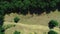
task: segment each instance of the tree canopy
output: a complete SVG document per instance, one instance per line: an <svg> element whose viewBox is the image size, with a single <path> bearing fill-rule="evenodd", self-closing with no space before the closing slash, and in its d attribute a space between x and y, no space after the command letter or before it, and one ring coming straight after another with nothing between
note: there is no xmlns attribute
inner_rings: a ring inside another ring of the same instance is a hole
<svg viewBox="0 0 60 34"><path fill-rule="evenodd" d="M23 13L24 11L22 10L27 10L27 11L31 9L33 10L34 8L34 10L38 9L46 11L47 10L51 10L49 11L56 9L57 9L57 6L58 8L60 5L59 6L60 0L0 0L0 10L4 10L3 11L8 13L13 12L13 11L18 10L19 13L21 9ZM58 9L59 9L60 9L59 7ZM16 11L16 12L17 12L18 11Z"/></svg>

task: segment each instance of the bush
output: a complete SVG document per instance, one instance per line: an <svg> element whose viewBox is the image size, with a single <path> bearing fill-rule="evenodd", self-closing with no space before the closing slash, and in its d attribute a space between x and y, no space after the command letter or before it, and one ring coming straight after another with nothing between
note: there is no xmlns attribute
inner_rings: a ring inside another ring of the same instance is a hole
<svg viewBox="0 0 60 34"><path fill-rule="evenodd" d="M50 30L51 29L57 26L58 26L58 22L54 20L52 20L48 23L49 25Z"/></svg>
<svg viewBox="0 0 60 34"><path fill-rule="evenodd" d="M15 30L14 34L20 34L20 32L16 31Z"/></svg>
<svg viewBox="0 0 60 34"><path fill-rule="evenodd" d="M16 23L20 20L18 17L15 17L14 20L15 24Z"/></svg>
<svg viewBox="0 0 60 34"><path fill-rule="evenodd" d="M47 33L50 34L59 34L56 32L51 30Z"/></svg>

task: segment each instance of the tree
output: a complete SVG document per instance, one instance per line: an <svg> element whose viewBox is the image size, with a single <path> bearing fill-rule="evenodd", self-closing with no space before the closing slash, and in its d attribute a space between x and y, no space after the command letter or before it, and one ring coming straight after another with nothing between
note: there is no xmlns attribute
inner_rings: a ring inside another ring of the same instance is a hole
<svg viewBox="0 0 60 34"><path fill-rule="evenodd" d="M15 17L14 20L15 24L16 23L20 20L18 17Z"/></svg>
<svg viewBox="0 0 60 34"><path fill-rule="evenodd" d="M4 12L3 13L5 12L5 13L8 13L8 14L12 12L17 12L17 13L28 13L28 11L32 12L32 13L34 12L35 14L36 12L39 13L39 11L42 12L46 11L50 13L52 10L56 10L58 8L60 10L59 6L60 7L60 0L0 0L0 7L1 9L0 10L3 10ZM34 11L38 9L41 9L42 11L39 10L39 11ZM43 10L45 10L43 11Z"/></svg>
<svg viewBox="0 0 60 34"><path fill-rule="evenodd" d="M52 1L48 4L50 4L50 7L56 7L56 2Z"/></svg>
<svg viewBox="0 0 60 34"><path fill-rule="evenodd" d="M17 8L20 7L18 8L22 8L24 4L20 1L18 1L14 3Z"/></svg>
<svg viewBox="0 0 60 34"><path fill-rule="evenodd" d="M23 3L24 4L23 9L28 9L31 3L30 0L24 0Z"/></svg>
<svg viewBox="0 0 60 34"><path fill-rule="evenodd" d="M52 30L51 30L47 33L50 34L58 34L58 33Z"/></svg>
<svg viewBox="0 0 60 34"><path fill-rule="evenodd" d="M4 1L0 3L3 3L1 5L1 9L0 10L3 10L4 11L3 14L8 12L12 12L10 11L9 10L11 5L8 3L10 2Z"/></svg>
<svg viewBox="0 0 60 34"><path fill-rule="evenodd" d="M37 0L31 0L31 6L34 8L38 7L37 6Z"/></svg>
<svg viewBox="0 0 60 34"><path fill-rule="evenodd" d="M54 28L54 27L58 26L58 22L54 20L51 20L48 24L50 29Z"/></svg>

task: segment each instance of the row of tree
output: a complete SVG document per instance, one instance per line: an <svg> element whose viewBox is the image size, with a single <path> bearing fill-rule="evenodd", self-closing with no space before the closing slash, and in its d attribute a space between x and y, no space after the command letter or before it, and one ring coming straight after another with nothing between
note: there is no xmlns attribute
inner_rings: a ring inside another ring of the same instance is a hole
<svg viewBox="0 0 60 34"><path fill-rule="evenodd" d="M36 13L40 14L41 12L48 11L49 13L49 11L57 9L57 6L59 9L60 3L59 5L60 1L60 0L0 0L0 13L5 14L6 13L15 12L19 13L19 12L24 14L28 13L29 10L31 13L32 15L32 13ZM1 13L1 11L2 11L2 12Z"/></svg>

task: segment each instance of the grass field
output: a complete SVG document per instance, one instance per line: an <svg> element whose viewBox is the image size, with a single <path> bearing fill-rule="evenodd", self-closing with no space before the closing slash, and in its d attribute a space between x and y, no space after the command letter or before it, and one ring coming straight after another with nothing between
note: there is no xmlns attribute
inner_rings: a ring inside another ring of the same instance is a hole
<svg viewBox="0 0 60 34"><path fill-rule="evenodd" d="M58 12L57 10L54 12L52 12L49 14L44 13L39 16L38 16L34 14L33 18L32 15L29 14L25 16L23 15L19 15L15 13L11 13L10 15L6 15L5 17L5 21L10 22L15 22L13 20L15 16L18 16L20 19L19 23L28 24L32 25L30 24L38 25L48 25L48 22L53 19L54 20L58 20L56 21L60 22L60 12Z"/></svg>
<svg viewBox="0 0 60 34"><path fill-rule="evenodd" d="M49 30L48 26L38 25L30 25L18 23L17 24L15 23L4 22L4 25L10 24L14 25L13 24L17 26L13 27L12 27L6 30L5 33L6 34L13 34L15 30L16 31L22 32L20 33L22 34L31 34L29 33L34 34L34 32L38 34L47 34ZM59 28L55 28L54 31L58 32L60 34Z"/></svg>
<svg viewBox="0 0 60 34"><path fill-rule="evenodd" d="M29 14L25 16L23 15L19 15L15 13L11 13L10 15L5 15L5 19L3 20L5 20L4 25L10 24L14 25L13 24L17 25L14 27L12 27L6 30L5 33L6 34L14 34L12 33L16 30L21 32L21 34L32 34L30 33L34 34L35 31L37 34L46 34L44 33L48 34L47 33L49 30L48 26L48 22L53 19L53 20L57 20L60 24L60 12L57 11L57 10L54 12L49 13L51 14L46 14L45 12L38 16L34 14L33 16ZM17 16L21 19L20 20L17 24L13 22L15 21L13 20L15 16ZM59 29L60 28L55 28L54 30L60 34Z"/></svg>

